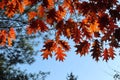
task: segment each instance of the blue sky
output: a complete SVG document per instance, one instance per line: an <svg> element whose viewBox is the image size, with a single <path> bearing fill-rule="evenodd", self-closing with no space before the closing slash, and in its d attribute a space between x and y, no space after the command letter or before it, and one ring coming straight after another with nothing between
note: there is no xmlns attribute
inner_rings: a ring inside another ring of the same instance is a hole
<svg viewBox="0 0 120 80"><path fill-rule="evenodd" d="M78 76L78 80L114 80L113 77L113 75L116 73L112 69L120 71L120 66L119 59L120 61L119 57L120 58L119 56L114 59L115 60L110 60L107 62L106 62L101 59L99 60L101 61L97 62L91 58L90 54L89 54L85 56L80 57L79 55L76 55L75 50L75 48L71 48L71 51L70 51L66 53L67 55L66 60L63 62L56 61L54 55L53 58L49 58L48 60L43 60L41 56L40 57L41 53L39 53L36 57L36 62L31 65L23 65L22 64L21 69L27 69L28 71L29 72L36 73L40 71L47 72L49 71L50 73L46 79L47 80L66 80L66 78L67 74L71 73L72 71L74 75ZM73 47L74 42L73 44L71 40L70 43ZM42 47L39 47L35 49L39 49ZM40 43L39 45L41 45Z"/></svg>

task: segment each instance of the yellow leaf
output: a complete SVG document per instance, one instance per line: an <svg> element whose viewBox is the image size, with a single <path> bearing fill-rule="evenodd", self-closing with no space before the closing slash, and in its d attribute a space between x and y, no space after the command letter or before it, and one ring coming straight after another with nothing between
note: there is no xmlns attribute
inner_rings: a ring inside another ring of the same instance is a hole
<svg viewBox="0 0 120 80"><path fill-rule="evenodd" d="M89 28L91 33L98 32L100 31L98 30L100 30L98 26L99 26L99 23L95 20L96 21L92 24L90 24L90 28Z"/></svg>

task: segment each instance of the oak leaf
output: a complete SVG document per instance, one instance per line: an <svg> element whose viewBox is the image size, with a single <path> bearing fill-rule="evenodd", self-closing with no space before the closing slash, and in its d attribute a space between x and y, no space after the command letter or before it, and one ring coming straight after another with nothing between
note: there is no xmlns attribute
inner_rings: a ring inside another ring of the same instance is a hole
<svg viewBox="0 0 120 80"><path fill-rule="evenodd" d="M16 34L13 27L11 27L9 31L8 38L8 45L11 46L12 46L12 39L13 41L16 37Z"/></svg>
<svg viewBox="0 0 120 80"><path fill-rule="evenodd" d="M48 59L48 56L52 57L52 52L54 51L54 47L56 47L55 44L56 43L52 40L46 40L48 41L44 42L44 46L43 47L45 48L40 51L44 53L40 56L43 56L43 59Z"/></svg>
<svg viewBox="0 0 120 80"><path fill-rule="evenodd" d="M91 55L93 58L94 60L94 57L97 62L99 59L100 56L101 58L101 46L99 41L97 40L95 40L92 45L92 49L89 51L93 53Z"/></svg>
<svg viewBox="0 0 120 80"><path fill-rule="evenodd" d="M18 8L20 13L22 14L24 11L24 5L22 3L18 2Z"/></svg>
<svg viewBox="0 0 120 80"><path fill-rule="evenodd" d="M53 7L54 5L54 0L43 0L43 6L44 6L49 9Z"/></svg>
<svg viewBox="0 0 120 80"><path fill-rule="evenodd" d="M44 15L44 11L45 13L44 8L41 4L38 8L38 12L37 13L39 17L43 17Z"/></svg>
<svg viewBox="0 0 120 80"><path fill-rule="evenodd" d="M114 59L116 54L115 55L113 47L111 47L108 49L109 53L109 57L112 59Z"/></svg>
<svg viewBox="0 0 120 80"><path fill-rule="evenodd" d="M44 49L40 50L44 53L40 56L43 56L43 59L48 59L48 56L52 57L52 52L46 49Z"/></svg>
<svg viewBox="0 0 120 80"><path fill-rule="evenodd" d="M15 39L16 37L16 33L13 27L11 27L9 31L9 34L10 38Z"/></svg>
<svg viewBox="0 0 120 80"><path fill-rule="evenodd" d="M107 62L109 58L109 53L107 48L105 48L105 50L103 52L103 60L107 60L105 61Z"/></svg>
<svg viewBox="0 0 120 80"><path fill-rule="evenodd" d="M4 46L6 44L7 34L6 30L0 30L0 45Z"/></svg>
<svg viewBox="0 0 120 80"><path fill-rule="evenodd" d="M95 19L95 22L90 24L90 31L93 35L94 32L99 32L99 26L98 28L99 24Z"/></svg>
<svg viewBox="0 0 120 80"><path fill-rule="evenodd" d="M57 47L55 55L56 55L56 60L62 61L66 58L63 57L66 57L66 54L65 54L63 49L61 47Z"/></svg>
<svg viewBox="0 0 120 80"><path fill-rule="evenodd" d="M66 51L69 51L70 50L70 46L67 44L69 43L63 40L59 40L59 42L58 42L62 48Z"/></svg>
<svg viewBox="0 0 120 80"><path fill-rule="evenodd" d="M80 42L79 45L74 46L78 49L76 50L77 54L79 53L82 57L82 55L86 55L87 54L90 47L90 43L87 42L89 41L82 41L84 42Z"/></svg>
<svg viewBox="0 0 120 80"><path fill-rule="evenodd" d="M28 19L29 21L32 20L36 15L37 17L37 13L33 11L32 11L28 13Z"/></svg>
<svg viewBox="0 0 120 80"><path fill-rule="evenodd" d="M28 25L27 30L27 34L30 34L35 33L39 31L44 32L48 30L48 28L44 22L42 20L36 19L37 20L32 20L30 21L30 25Z"/></svg>

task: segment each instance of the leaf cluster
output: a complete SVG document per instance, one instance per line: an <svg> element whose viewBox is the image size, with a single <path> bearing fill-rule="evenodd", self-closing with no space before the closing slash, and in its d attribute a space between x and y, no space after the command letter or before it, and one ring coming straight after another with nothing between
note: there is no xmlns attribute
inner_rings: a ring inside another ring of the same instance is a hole
<svg viewBox="0 0 120 80"><path fill-rule="evenodd" d="M112 59L114 59L115 55L115 49L119 49L120 45L120 28L118 24L117 23L119 22L120 18L120 4L118 0L105 0L107 1L101 0L90 0L86 1L74 0L6 0L2 0L0 3L0 9L3 10L7 18L11 19L11 21L14 21L18 23L20 22L26 26L24 29L26 29L26 33L30 35L41 32L42 33L46 33L52 30L54 35L54 38L50 40L50 39L45 40L44 45L42 50L40 50L44 59L48 59L48 55L52 57L52 52L55 53L56 59L57 60L63 61L64 60L66 55L65 52L66 51L70 50L70 46L69 45L66 41L62 40L61 41L61 36L65 36L68 40L71 39L75 42L76 53L81 55L81 56L86 54L87 53L91 52L91 56L97 61L98 61L100 57L103 57L103 60L107 61L111 58ZM7 39L8 39L8 43L11 47L11 40L14 36L15 35L15 31L12 27L8 30L1 30L0 40L0 44L5 44ZM26 15L23 18L24 21L21 21L22 19L19 20L15 18L18 15L22 15L20 16ZM103 45L107 44L108 48L107 48ZM8 31L12 29L12 33ZM10 34L10 40L8 34L9 32ZM62 42L62 46L61 44L60 42Z"/></svg>

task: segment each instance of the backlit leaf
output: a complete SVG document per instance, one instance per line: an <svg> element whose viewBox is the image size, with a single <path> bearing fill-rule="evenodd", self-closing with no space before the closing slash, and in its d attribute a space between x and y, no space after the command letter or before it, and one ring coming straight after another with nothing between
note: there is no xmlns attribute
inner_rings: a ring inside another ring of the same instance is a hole
<svg viewBox="0 0 120 80"><path fill-rule="evenodd" d="M99 41L97 40L95 40L92 45L92 48L90 52L92 52L91 56L92 56L94 60L94 57L97 62L99 59L100 56L101 58L101 46Z"/></svg>
<svg viewBox="0 0 120 80"><path fill-rule="evenodd" d="M107 50L109 50L109 57L112 59L114 59L116 54L115 55L113 47L111 47Z"/></svg>
<svg viewBox="0 0 120 80"><path fill-rule="evenodd" d="M105 61L107 62L109 58L109 54L108 49L104 48L106 49L103 51L103 60L107 60Z"/></svg>
<svg viewBox="0 0 120 80"><path fill-rule="evenodd" d="M37 17L37 13L33 11L32 11L28 13L28 19L29 21L32 20L36 15Z"/></svg>
<svg viewBox="0 0 120 80"><path fill-rule="evenodd" d="M43 17L44 15L44 8L41 4L38 8L38 12L37 12L39 17Z"/></svg>
<svg viewBox="0 0 120 80"><path fill-rule="evenodd" d="M59 46L56 50L55 56L56 54L56 60L63 61L65 59L66 55L64 52L64 50L60 47Z"/></svg>
<svg viewBox="0 0 120 80"><path fill-rule="evenodd" d="M82 56L87 54L90 46L90 45L91 44L86 41L82 41L84 42L80 42L79 45L74 46L78 49L76 50L77 54L80 54Z"/></svg>

